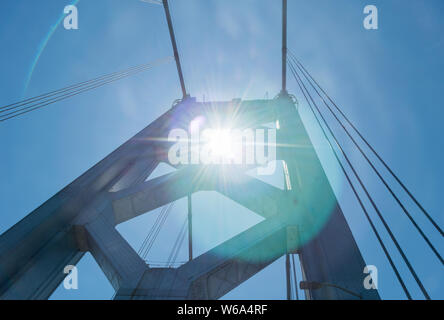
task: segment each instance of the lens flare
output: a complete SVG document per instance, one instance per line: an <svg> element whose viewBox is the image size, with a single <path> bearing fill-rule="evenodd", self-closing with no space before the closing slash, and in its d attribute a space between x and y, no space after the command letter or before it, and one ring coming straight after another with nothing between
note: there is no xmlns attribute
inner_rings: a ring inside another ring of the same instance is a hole
<svg viewBox="0 0 444 320"><path fill-rule="evenodd" d="M64 12L58 19L50 28L47 34L43 40L41 41L39 45L35 56L31 64L30 69L28 73L25 81L23 90L22 94L22 98L25 97L27 89L28 89L34 71L43 52L50 40L52 36L65 17L65 16ZM80 0L73 0L70 5L76 5L78 4Z"/></svg>
<svg viewBox="0 0 444 320"><path fill-rule="evenodd" d="M206 146L215 157L229 159L234 157L233 143L231 134L229 129L213 129L208 131L206 139Z"/></svg>

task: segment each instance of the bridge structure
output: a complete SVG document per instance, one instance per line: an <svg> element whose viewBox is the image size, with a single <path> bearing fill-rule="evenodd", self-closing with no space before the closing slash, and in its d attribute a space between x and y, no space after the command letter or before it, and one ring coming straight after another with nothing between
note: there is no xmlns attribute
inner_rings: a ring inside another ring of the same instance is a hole
<svg viewBox="0 0 444 320"><path fill-rule="evenodd" d="M167 1L163 2L181 85L183 97L161 116L35 210L0 236L0 299L48 299L66 276L63 271L67 265L76 265L86 252L90 252L115 290L115 299L218 299L281 257L286 256L287 298L291 297L290 270L291 255L299 255L306 299L381 299L377 290L365 288L364 281L366 264L340 207L298 110L298 101L286 91L287 63L310 106L310 95L300 77L311 75L294 59L288 59L286 30L287 4L283 1L282 91L273 99L199 102L187 93ZM171 130L179 128L189 132L192 121L199 117L207 120L205 125L209 128L229 122L232 129L265 129L269 123L276 124L276 144L276 160L283 163L285 182L284 191L247 174L254 166L243 164L177 164L175 172L146 180L160 163L168 163L168 152L173 143L167 139ZM117 225L171 203L184 197L188 198L188 217L189 261L178 267L152 267L134 250L116 229ZM261 216L264 220L197 257L192 253L192 194L201 191L215 191ZM372 222L367 216L408 298L411 298ZM425 297L430 298L419 280L419 285Z"/></svg>

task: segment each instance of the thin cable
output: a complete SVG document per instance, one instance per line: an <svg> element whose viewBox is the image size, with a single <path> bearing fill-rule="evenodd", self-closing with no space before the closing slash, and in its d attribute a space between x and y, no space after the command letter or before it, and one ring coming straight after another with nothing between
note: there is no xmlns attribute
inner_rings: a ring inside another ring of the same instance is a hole
<svg viewBox="0 0 444 320"><path fill-rule="evenodd" d="M64 94L58 97L53 98L42 102L37 103L33 105L25 107L21 109L13 111L9 113L1 115L3 117L0 121L4 121L21 115L43 107L54 103L77 95L84 92L100 87L104 85L121 79L135 74L150 69L145 67L145 69L130 73L122 75L116 78L107 81L103 81L93 85L87 86L85 88Z"/></svg>
<svg viewBox="0 0 444 320"><path fill-rule="evenodd" d="M289 66L292 73L311 110L329 145L333 152L335 157L343 172L347 180L365 215L374 233L377 238L380 245L383 250L385 255L389 262L404 292L409 300L413 299L412 298L399 272L390 255L369 215L347 172L342 164L336 151L326 133L310 102L307 97L304 90L295 74L295 70L292 64L288 59ZM340 146L338 147L342 150Z"/></svg>
<svg viewBox="0 0 444 320"><path fill-rule="evenodd" d="M362 188L366 194L377 214L380 219L393 242L397 248L407 266L421 290L427 300L431 299L422 283L399 244L391 230L374 201L361 179L352 165L348 157L340 145L334 134L321 112L311 95L305 86L296 70L294 69L299 80L300 80L312 102L325 124L331 135L334 139L336 143L339 147L343 155L350 167L352 169Z"/></svg>
<svg viewBox="0 0 444 320"><path fill-rule="evenodd" d="M172 260L170 261L172 265L173 264L176 263L177 257L179 253L183 243L186 233L186 227L187 219L185 219L184 225L181 232L182 234L178 244L176 248L176 252L173 256Z"/></svg>
<svg viewBox="0 0 444 320"><path fill-rule="evenodd" d="M186 233L186 228L184 227L182 231L182 234L176 249L176 251L173 257L171 262L170 263L169 267L173 267L172 266L176 261L179 253L184 241ZM185 222L187 222L186 219Z"/></svg>
<svg viewBox="0 0 444 320"><path fill-rule="evenodd" d="M331 287L336 288L347 293L356 297L357 297L362 300L362 296L352 291L347 289L334 284L328 283L321 283L322 286Z"/></svg>
<svg viewBox="0 0 444 320"><path fill-rule="evenodd" d="M296 269L294 257L294 254L291 255L292 259L292 266L294 282L294 286L296 295L296 300L299 300L298 286L298 282L296 273Z"/></svg>
<svg viewBox="0 0 444 320"><path fill-rule="evenodd" d="M363 151L349 132L327 103L324 98L323 98L299 65L297 64L298 68L324 103L347 134L363 156L377 175L378 177L383 183L392 196L396 201L410 221L414 226L426 242L435 255L440 260L441 264L444 264L444 261L440 255L437 250L425 234L402 203L373 164Z"/></svg>
<svg viewBox="0 0 444 320"><path fill-rule="evenodd" d="M140 247L138 251L139 256L143 250L144 251L145 248L148 240L150 239L160 220L164 213L166 207L162 207L160 214L158 214L155 221L151 227Z"/></svg>
<svg viewBox="0 0 444 320"><path fill-rule="evenodd" d="M188 96L185 84L179 55L173 27L172 20L169 8L168 0L162 0L168 27L172 46L177 69L181 87L183 98L184 99Z"/></svg>
<svg viewBox="0 0 444 320"><path fill-rule="evenodd" d="M317 122L329 144L329 145L333 152L349 184L363 211L384 252L393 270L405 293L409 300L411 300L411 296L394 263L383 242L366 209L350 178L338 156L338 155L326 133L321 123L313 109L310 102L307 97L304 90L301 85L299 81L296 77L294 68L291 63L291 61L288 61L292 73L312 112ZM339 146L340 150L342 148Z"/></svg>
<svg viewBox="0 0 444 320"><path fill-rule="evenodd" d="M162 221L164 217L167 207L168 206L164 206L158 216L150 231L147 235L145 243L143 243L143 248L141 247L139 255L145 260L146 255L145 252L146 252L148 243L150 243L152 238L154 234L158 228L160 221Z"/></svg>
<svg viewBox="0 0 444 320"><path fill-rule="evenodd" d="M177 246L179 242L181 237L182 237L183 230L185 229L187 220L186 218L182 226L181 227L174 244L173 245L172 249L169 256L167 260L167 267L171 262L173 256L174 256L176 249Z"/></svg>
<svg viewBox="0 0 444 320"><path fill-rule="evenodd" d="M16 110L10 113L4 114L0 116L1 117L0 122L2 122L41 108L46 106L71 97L90 90L100 87L109 83L114 82L123 78L148 70L154 66L166 61L159 61L158 63L154 63L150 66L145 67L139 70L136 70L119 76L110 80L100 82L96 84L75 91L71 93L67 93L63 95L38 103L34 105L28 106L19 110Z"/></svg>
<svg viewBox="0 0 444 320"><path fill-rule="evenodd" d="M12 118L19 115L42 107L70 97L74 96L78 94L104 85L141 72L150 69L154 64L136 70L120 74L121 75L114 76L108 80L95 83L91 85L85 86L72 92L69 92L60 96L49 99L21 109L10 112L6 114L1 115L4 119L0 120L1 121L8 120L6 119ZM15 116L8 117L6 116L13 115Z"/></svg>
<svg viewBox="0 0 444 320"><path fill-rule="evenodd" d="M166 214L169 212L168 207L169 209L169 205L165 208L167 209L163 211L163 214L158 225L157 225L152 237L150 239L143 253L142 252L142 257L145 261L148 254L153 246L154 243L157 238L157 237L165 222L168 215Z"/></svg>
<svg viewBox="0 0 444 320"><path fill-rule="evenodd" d="M340 113L344 118L347 122L364 142L375 155L393 177L414 202L420 209L436 229L442 236L444 236L444 232L438 225L430 215L408 189L396 174L392 170L366 139L363 136L360 132L349 119L336 104L318 83L296 57L294 53L290 49L289 51L292 57L296 62L296 64L302 67L306 73L323 93L327 98ZM442 258L440 258L440 259L442 263Z"/></svg>
<svg viewBox="0 0 444 320"><path fill-rule="evenodd" d="M10 110L41 100L51 97L60 93L62 93L91 83L96 82L124 73L152 65L149 63L147 64L143 64L136 66L131 67L120 71L104 75L85 81L84 81L59 89L43 94L33 97L14 103L4 106L0 107L0 114Z"/></svg>
<svg viewBox="0 0 444 320"><path fill-rule="evenodd" d="M294 291L298 291L297 290L296 286L295 288L293 283L293 286L291 283L293 282L294 284L294 280L291 272L290 275L290 300L295 300L296 295ZM290 270L291 268L291 263L290 265Z"/></svg>
<svg viewBox="0 0 444 320"><path fill-rule="evenodd" d="M164 224L170 213L173 206L174 206L174 202L173 202L169 204L168 205L164 215L157 228L149 243L148 244L143 256L143 258L145 261L148 254L152 248Z"/></svg>

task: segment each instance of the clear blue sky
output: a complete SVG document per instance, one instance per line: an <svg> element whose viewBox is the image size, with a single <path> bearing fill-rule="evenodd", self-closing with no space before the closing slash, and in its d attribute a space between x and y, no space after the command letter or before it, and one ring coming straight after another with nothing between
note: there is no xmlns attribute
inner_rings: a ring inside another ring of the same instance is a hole
<svg viewBox="0 0 444 320"><path fill-rule="evenodd" d="M289 0L288 45L334 98L438 222L443 225L442 193L444 145L442 135L444 81L442 75L444 68L444 2L440 0L365 0L315 0L311 1ZM181 96L174 63L169 63L149 71L53 105L18 119L0 124L0 229L2 233L168 109L173 101ZM79 30L65 30L61 24L53 30L70 0L3 0L0 5L0 106L14 102L25 96L33 96L101 75L171 55L171 47L162 6L134 0L100 0L79 2ZM187 87L191 94L199 99L263 98L267 92L271 98L280 91L281 3L277 0L171 0L171 8ZM433 298L444 298L444 276L443 269L382 189L367 166L359 166L360 171L369 181L370 186L407 254ZM404 298L370 229L328 152L322 152L321 158L367 263L378 265L380 293L383 298ZM233 227L234 215L224 214L237 206L216 195L197 194L195 198L197 253L202 252L259 220L258 216L240 208L243 223ZM285 297L284 265L280 260L229 294L226 298L261 298L280 299ZM76 291L57 290L52 298L73 299L109 299L114 292L89 254L79 264L80 288ZM152 260L166 260L171 244L161 241L181 225L187 205L182 199L175 207L170 227L160 236L159 243L153 249ZM148 214L118 227L134 248L139 247L153 215ZM379 31L369 31L363 28L363 9L369 3L379 8ZM416 210L414 215L442 253L444 249L442 240ZM301 113L319 149L325 147L311 118L302 104ZM400 267L415 298L422 297L404 268ZM289 91L303 100L294 82L289 76ZM219 219L219 230L206 230L211 219ZM356 153L352 158L359 162L360 158ZM32 69L29 86L25 87Z"/></svg>

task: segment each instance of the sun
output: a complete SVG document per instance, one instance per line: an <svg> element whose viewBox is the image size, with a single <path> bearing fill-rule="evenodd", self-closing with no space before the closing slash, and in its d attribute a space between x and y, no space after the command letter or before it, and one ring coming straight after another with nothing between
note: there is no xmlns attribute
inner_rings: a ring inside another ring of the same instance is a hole
<svg viewBox="0 0 444 320"><path fill-rule="evenodd" d="M233 145L234 145L232 134L230 129L222 128L218 128L216 129L212 129L207 131L205 139L206 143L205 142L205 147L210 151L213 156L217 158L230 159L234 157L234 149Z"/></svg>

